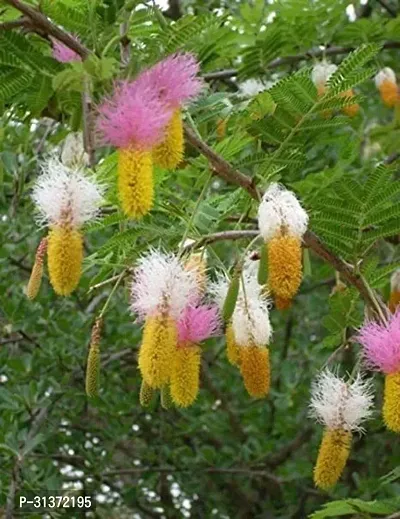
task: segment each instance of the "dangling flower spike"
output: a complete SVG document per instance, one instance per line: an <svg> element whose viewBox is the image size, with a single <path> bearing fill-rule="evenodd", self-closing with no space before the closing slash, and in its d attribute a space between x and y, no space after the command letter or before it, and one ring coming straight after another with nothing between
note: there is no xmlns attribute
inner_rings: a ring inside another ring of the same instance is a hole
<svg viewBox="0 0 400 519"><path fill-rule="evenodd" d="M131 218L141 218L152 209L154 196L153 163L151 151L155 144L163 138L163 131L171 116L171 112L153 88L147 82L121 82L115 89L113 96L102 104L99 108L98 128L105 143L110 144L118 148L118 186L119 196L124 213Z"/></svg>
<svg viewBox="0 0 400 519"><path fill-rule="evenodd" d="M171 397L174 404L181 407L188 407L193 403L197 396L199 390L199 386L201 355L201 350L199 343L210 337L215 336L218 332L220 324L217 307L204 305L193 306L189 305L184 310L178 323L178 344L172 360L172 367L170 389Z"/></svg>
<svg viewBox="0 0 400 519"><path fill-rule="evenodd" d="M138 78L138 82L155 89L158 93L160 100L168 106L172 113L162 142L154 148L153 153L154 162L161 167L174 170L182 160L184 152L184 145L183 128L181 114L181 108L183 104L196 96L199 92L203 84L201 80L197 75L199 71L199 64L191 53L178 53L168 57L142 73Z"/></svg>
<svg viewBox="0 0 400 519"><path fill-rule="evenodd" d="M400 434L400 309L395 314L391 316L386 324L379 324L375 322L366 323L361 329L356 339L363 347L363 352L364 358L368 367L385 373L385 382L383 412L383 416L386 426L391 430Z"/></svg>
<svg viewBox="0 0 400 519"><path fill-rule="evenodd" d="M393 314L400 305L400 269L399 269L395 271L391 277L391 290L389 304L389 309Z"/></svg>
<svg viewBox="0 0 400 519"><path fill-rule="evenodd" d="M301 206L295 195L278 184L274 183L269 188L264 195L258 211L258 218L259 228L268 250L268 286L273 295L278 309L284 309L290 306L292 299L298 291L302 277L302 262L301 241L308 224L308 216L306 212Z"/></svg>
<svg viewBox="0 0 400 519"><path fill-rule="evenodd" d="M328 369L321 373L312 386L312 395L310 404L311 416L324 425L325 429L314 470L314 481L316 486L324 490L330 489L337 483L343 471L349 456L353 431L363 432L360 424L371 416L373 403L372 386L370 382L363 379L359 374L353 382L347 382L333 374Z"/></svg>
<svg viewBox="0 0 400 519"><path fill-rule="evenodd" d="M39 221L48 225L50 229L47 250L50 281L56 293L65 296L70 294L78 285L81 274L81 267L83 256L83 238L80 230L82 225L95 217L102 201L102 188L96 184L94 180L84 176L82 172L65 167L58 159L52 158L44 165L42 174L38 179L34 188L32 197L40 213Z"/></svg>
<svg viewBox="0 0 400 519"><path fill-rule="evenodd" d="M272 330L269 319L269 300L258 283L254 270L246 265L241 276L239 293L231 320L228 324L226 332L227 352L228 359L233 365L237 365L240 369L246 389L250 396L258 398L264 397L268 394L270 387L270 364L268 347L272 334ZM221 309L227 297L229 286L229 280L222 276L217 283L211 288Z"/></svg>
<svg viewBox="0 0 400 519"><path fill-rule="evenodd" d="M181 313L186 306L198 298L198 289L196 279L192 272L185 270L184 266L176 256L154 250L140 259L136 268L131 291L132 302L131 309L138 314L139 318L145 320L142 342L139 353L139 368L146 384L153 388L159 388L170 383L172 364L178 341L178 323Z"/></svg>
<svg viewBox="0 0 400 519"><path fill-rule="evenodd" d="M384 67L375 77L375 82L376 86L379 90L381 98L383 102L387 107L391 108L395 106L400 99L399 90L397 83L396 76L393 70L389 67Z"/></svg>

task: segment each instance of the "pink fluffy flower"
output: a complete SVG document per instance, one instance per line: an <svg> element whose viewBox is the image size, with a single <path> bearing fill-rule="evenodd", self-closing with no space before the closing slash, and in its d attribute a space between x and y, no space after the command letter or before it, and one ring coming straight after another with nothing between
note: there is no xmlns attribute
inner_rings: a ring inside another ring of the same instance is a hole
<svg viewBox="0 0 400 519"><path fill-rule="evenodd" d="M178 325L178 342L183 343L188 342L197 344L210 337L218 334L220 327L220 320L217 306L200 305L198 306L187 306L182 313Z"/></svg>
<svg viewBox="0 0 400 519"><path fill-rule="evenodd" d="M177 53L169 56L152 67L146 70L140 74L137 80L141 84L153 87L158 93L160 99L173 109L177 109L183 103L196 96L199 92L203 84L201 80L197 75L199 71L199 64L194 56L189 53Z"/></svg>
<svg viewBox="0 0 400 519"><path fill-rule="evenodd" d="M53 48L52 54L54 58L58 61L62 63L66 63L76 61L81 61L81 56L71 49L56 39L52 38Z"/></svg>
<svg viewBox="0 0 400 519"><path fill-rule="evenodd" d="M131 147L144 150L150 149L162 139L163 131L171 116L171 112L165 104L159 98L155 90L148 85L136 81L132 82L123 81L117 85L112 96L99 107L99 115L97 126L105 142L119 148L126 148Z"/></svg>
<svg viewBox="0 0 400 519"><path fill-rule="evenodd" d="M400 310L389 318L387 325L382 325L375 322L368 322L362 327L356 339L363 347L363 354L367 364L370 368L378 370L388 374L396 372L400 370Z"/></svg>

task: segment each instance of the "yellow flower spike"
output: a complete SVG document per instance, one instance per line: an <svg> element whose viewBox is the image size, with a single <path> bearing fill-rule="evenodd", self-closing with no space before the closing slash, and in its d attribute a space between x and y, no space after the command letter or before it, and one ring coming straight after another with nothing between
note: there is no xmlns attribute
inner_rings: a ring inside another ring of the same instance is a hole
<svg viewBox="0 0 400 519"><path fill-rule="evenodd" d="M392 373L385 376L384 400L383 409L383 417L387 428L396 433L400 433L400 371L395 373Z"/></svg>
<svg viewBox="0 0 400 519"><path fill-rule="evenodd" d="M165 131L165 139L153 149L153 157L154 163L163 168L168 169L175 169L183 159L184 153L184 147L183 124L180 110L176 110L172 116L170 121Z"/></svg>
<svg viewBox="0 0 400 519"><path fill-rule="evenodd" d="M250 346L240 347L240 369L246 389L250 396L257 398L265 397L268 393L270 388L270 369L269 352L268 348L251 345Z"/></svg>
<svg viewBox="0 0 400 519"><path fill-rule="evenodd" d="M229 323L226 330L226 351L228 360L233 366L238 366L240 361L240 346L236 343L233 330L231 322Z"/></svg>
<svg viewBox="0 0 400 519"><path fill-rule="evenodd" d="M200 347L194 344L178 345L173 358L170 389L172 401L179 407L187 407L191 405L197 397L199 389L200 368L201 358L201 351Z"/></svg>
<svg viewBox="0 0 400 519"><path fill-rule="evenodd" d="M35 258L35 262L33 266L29 281L26 290L26 294L29 299L32 300L36 297L39 291L41 284L43 273L43 267L44 257L46 253L47 249L48 242L47 238L43 238L38 246Z"/></svg>
<svg viewBox="0 0 400 519"><path fill-rule="evenodd" d="M139 353L138 365L144 380L147 384L153 388L160 388L170 381L172 363L176 349L177 341L177 328L176 324L172 319L165 315L156 315L147 318L145 323L142 342Z"/></svg>
<svg viewBox="0 0 400 519"><path fill-rule="evenodd" d="M87 362L85 386L87 396L92 398L98 395L100 371L100 344L102 323L102 319L98 317L92 329L91 340Z"/></svg>
<svg viewBox="0 0 400 519"><path fill-rule="evenodd" d="M360 108L358 104L356 103L355 103L342 108L344 114L350 117L354 117L358 113ZM347 91L346 91L341 94L341 97L345 97L350 98L354 97L354 93L352 89L351 89Z"/></svg>
<svg viewBox="0 0 400 519"><path fill-rule="evenodd" d="M151 152L137 150L133 149L120 149L118 152L118 184L119 196L124 213L131 218L140 219L150 211L153 205L154 193L153 164Z"/></svg>
<svg viewBox="0 0 400 519"><path fill-rule="evenodd" d="M324 432L318 455L317 461L314 470L314 481L316 486L324 490L332 488L338 481L345 467L350 451L352 437L351 432L340 429L326 429Z"/></svg>
<svg viewBox="0 0 400 519"><path fill-rule="evenodd" d="M362 423L372 415L374 395L372 382L358 374L352 377L351 381L341 378L326 368L318 376L313 383L311 393L310 411L312 416L320 423L324 424L325 427L314 471L314 482L316 486L324 490L332 488L338 481L344 469L349 456L353 431L363 432Z"/></svg>
<svg viewBox="0 0 400 519"><path fill-rule="evenodd" d="M273 238L269 241L268 248L268 284L271 291L279 303L285 300L285 307L287 307L288 303L296 294L300 285L302 277L302 262L301 243L299 238L288 235L281 235Z"/></svg>
<svg viewBox="0 0 400 519"><path fill-rule="evenodd" d="M143 380L142 381L140 389L140 393L139 398L141 407L146 407L150 405L152 400L154 396L155 390L151 387Z"/></svg>
<svg viewBox="0 0 400 519"><path fill-rule="evenodd" d="M48 242L48 266L51 284L57 294L65 296L71 294L78 284L81 276L81 272L83 256L83 238L80 232L68 226L54 226L49 233Z"/></svg>

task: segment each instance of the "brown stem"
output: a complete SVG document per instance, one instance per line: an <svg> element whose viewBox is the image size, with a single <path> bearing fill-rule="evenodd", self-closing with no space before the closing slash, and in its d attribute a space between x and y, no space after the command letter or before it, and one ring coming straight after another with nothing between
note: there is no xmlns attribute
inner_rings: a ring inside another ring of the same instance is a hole
<svg viewBox="0 0 400 519"><path fill-rule="evenodd" d="M19 0L6 0L4 1L17 9L30 19L34 28L44 32L52 36L80 55L83 59L87 58L90 52L86 47L70 35L70 34L63 30L53 23L43 14L29 5L24 3Z"/></svg>
<svg viewBox="0 0 400 519"><path fill-rule="evenodd" d="M344 262L331 251L326 246L312 231L307 231L303 238L305 245L311 249L320 257L330 264L341 274L343 279L355 287L359 292L369 306L380 316L380 310L384 308L384 304L380 300L375 294L371 294L371 290L365 283L361 277L355 274L353 267ZM208 159L215 173L228 182L240 186L248 192L252 198L259 201L261 194L255 185L254 180L231 166L224 158L219 155L197 136L193 130L185 126L185 133L187 141ZM223 233L217 235L217 239L213 240L211 236L205 237L206 244L219 239L229 239L229 233L227 237Z"/></svg>

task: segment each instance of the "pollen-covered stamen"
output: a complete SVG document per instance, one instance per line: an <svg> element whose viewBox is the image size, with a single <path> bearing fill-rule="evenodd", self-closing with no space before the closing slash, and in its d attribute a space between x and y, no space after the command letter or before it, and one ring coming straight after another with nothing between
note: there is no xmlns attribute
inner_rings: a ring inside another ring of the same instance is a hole
<svg viewBox="0 0 400 519"><path fill-rule="evenodd" d="M399 89L397 83L396 76L393 70L389 67L384 67L375 77L375 83L380 93L381 98L385 105L391 108L395 106L399 101L400 99Z"/></svg>
<svg viewBox="0 0 400 519"><path fill-rule="evenodd" d="M352 437L351 432L340 429L326 429L324 432L316 463L314 470L314 481L316 486L324 490L332 488L338 481L345 467L350 451Z"/></svg>
<svg viewBox="0 0 400 519"><path fill-rule="evenodd" d="M48 240L47 238L43 238L40 243L37 249L34 263L26 290L26 294L29 299L32 300L36 297L39 291L42 279L43 273L43 268L44 258L47 252Z"/></svg>
<svg viewBox="0 0 400 519"><path fill-rule="evenodd" d="M226 352L228 360L233 366L238 366L240 362L240 347L237 343L234 335L233 328L230 322L227 327L225 336L226 338Z"/></svg>
<svg viewBox="0 0 400 519"><path fill-rule="evenodd" d="M344 114L350 117L354 117L359 111L360 107L357 102L346 106L342 109ZM354 91L351 89L346 91L341 94L341 97L349 98L350 99L354 97L355 96Z"/></svg>

